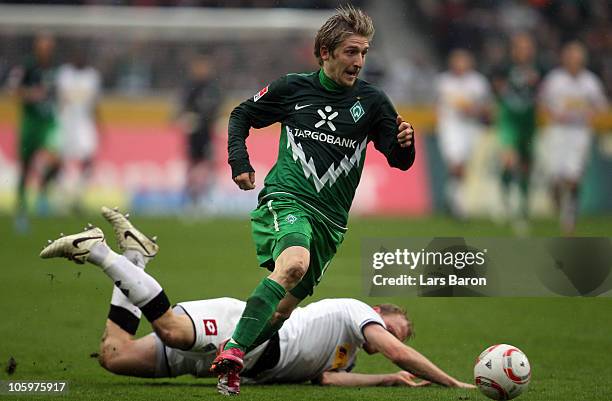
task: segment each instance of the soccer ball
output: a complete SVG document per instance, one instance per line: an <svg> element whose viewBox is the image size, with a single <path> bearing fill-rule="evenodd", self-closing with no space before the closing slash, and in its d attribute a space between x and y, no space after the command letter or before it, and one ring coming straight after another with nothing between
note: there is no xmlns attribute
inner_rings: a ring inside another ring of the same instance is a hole
<svg viewBox="0 0 612 401"><path fill-rule="evenodd" d="M531 376L531 370L529 362L525 354L520 350L512 345L502 344L498 344L489 347L482 352L478 357L474 369L475 383L481 392L488 397L495 400L509 400L518 396L527 389Z"/></svg>

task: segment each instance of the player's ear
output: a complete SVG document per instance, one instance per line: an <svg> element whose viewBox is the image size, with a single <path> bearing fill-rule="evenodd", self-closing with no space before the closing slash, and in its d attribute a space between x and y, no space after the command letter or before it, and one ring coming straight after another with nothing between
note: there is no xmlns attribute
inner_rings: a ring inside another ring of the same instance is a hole
<svg viewBox="0 0 612 401"><path fill-rule="evenodd" d="M320 55L322 60L325 61L329 60L331 54L329 50L326 46L321 46L320 49Z"/></svg>
<svg viewBox="0 0 612 401"><path fill-rule="evenodd" d="M374 305L373 310L376 312L380 315L381 313L381 308L379 306L375 306Z"/></svg>

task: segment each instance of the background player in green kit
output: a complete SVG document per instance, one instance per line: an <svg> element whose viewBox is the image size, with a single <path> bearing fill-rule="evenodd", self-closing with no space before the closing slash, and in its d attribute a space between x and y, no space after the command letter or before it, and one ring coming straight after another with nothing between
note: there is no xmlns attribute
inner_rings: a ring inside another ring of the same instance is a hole
<svg viewBox="0 0 612 401"><path fill-rule="evenodd" d="M39 212L47 212L46 190L49 183L57 174L59 167L59 159L57 155L57 132L58 126L55 106L55 68L53 64L53 56L55 44L54 38L46 34L41 34L35 38L32 57L26 59L23 66L19 67L12 73L11 84L15 89L21 103L21 115L19 153L21 161L18 189L16 228L21 231L27 229L27 223L26 214L27 210L26 189L27 180L35 161L35 157L39 154L45 159L43 163L47 169L42 173L40 193L38 200Z"/></svg>
<svg viewBox="0 0 612 401"><path fill-rule="evenodd" d="M372 21L363 11L349 6L340 9L320 28L315 40L314 52L322 68L317 72L306 74L290 74L275 81L233 110L229 123L229 160L234 181L243 190L255 189L255 172L250 164L245 142L251 127L260 128L280 121L281 127L278 160L265 179L258 206L251 214L253 236L260 265L269 269L272 273L260 282L248 299L246 307L232 336L210 369L219 375L218 390L224 394L238 394L240 386L239 372L243 365L243 356L246 351L266 340L279 329L300 301L312 294L344 238L350 208L362 171L368 142L373 141L376 148L385 155L390 166L406 170L412 165L415 155L412 126L400 118L387 97L381 90L357 78L362 67L374 32Z"/></svg>
<svg viewBox="0 0 612 401"><path fill-rule="evenodd" d="M502 146L502 174L501 178L504 198L507 211L510 189L513 182L517 182L520 192L520 204L516 224L517 228L526 228L526 220L528 216L528 191L532 154L533 140L536 128L536 92L541 79L541 73L535 62L535 45L531 36L526 33L519 33L511 38L511 63L495 72L492 80L498 101L498 129Z"/></svg>

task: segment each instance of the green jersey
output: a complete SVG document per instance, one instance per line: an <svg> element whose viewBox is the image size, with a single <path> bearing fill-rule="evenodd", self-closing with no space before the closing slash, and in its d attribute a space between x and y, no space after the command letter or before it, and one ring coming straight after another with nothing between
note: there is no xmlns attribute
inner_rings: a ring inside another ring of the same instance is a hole
<svg viewBox="0 0 612 401"><path fill-rule="evenodd" d="M497 94L499 103L502 109L507 113L518 117L522 116L535 114L537 89L541 78L541 72L535 65L526 65L510 64L510 65L495 72L494 76L494 80L500 80L504 82L504 88L501 92Z"/></svg>
<svg viewBox="0 0 612 401"><path fill-rule="evenodd" d="M54 120L56 111L55 107L55 68L51 66L47 67L43 67L33 59L29 59L24 63L23 70L23 74L19 86L24 88L41 87L46 90L46 95L43 99L36 101L24 101L22 105L23 118L39 121Z"/></svg>
<svg viewBox="0 0 612 401"><path fill-rule="evenodd" d="M304 206L319 213L337 228L345 230L349 210L359 183L365 159L367 144L373 140L376 149L385 154L390 166L406 170L412 165L415 157L414 145L402 149L397 142L398 127L396 121L397 113L390 101L383 92L367 82L358 79L352 87L341 87L320 71L306 74L290 74L275 81L233 110L229 123L229 162L232 168L232 176L254 171L250 164L245 142L251 127L261 128L277 122L282 123L277 161L265 179L263 189L259 195L260 202L273 198L291 197Z"/></svg>

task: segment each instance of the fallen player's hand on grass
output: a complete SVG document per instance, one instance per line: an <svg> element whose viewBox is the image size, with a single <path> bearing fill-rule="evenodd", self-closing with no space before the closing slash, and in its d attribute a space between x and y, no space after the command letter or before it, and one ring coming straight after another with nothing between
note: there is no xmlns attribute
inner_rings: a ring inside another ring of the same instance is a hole
<svg viewBox="0 0 612 401"><path fill-rule="evenodd" d="M466 389L476 389L476 387L475 385L459 381L456 381L453 385L452 387Z"/></svg>
<svg viewBox="0 0 612 401"><path fill-rule="evenodd" d="M402 117L398 115L396 120L398 127L398 132L397 139L400 146L404 148L409 147L413 142L414 129L410 123L404 121Z"/></svg>
<svg viewBox="0 0 612 401"><path fill-rule="evenodd" d="M234 182L237 184L240 189L245 190L251 190L255 188L255 172L245 172L233 178Z"/></svg>
<svg viewBox="0 0 612 401"><path fill-rule="evenodd" d="M431 385L431 382L424 380L417 382L413 379L419 379L416 376L406 371L399 371L393 375L393 381L392 385L396 385L412 387L421 387Z"/></svg>

